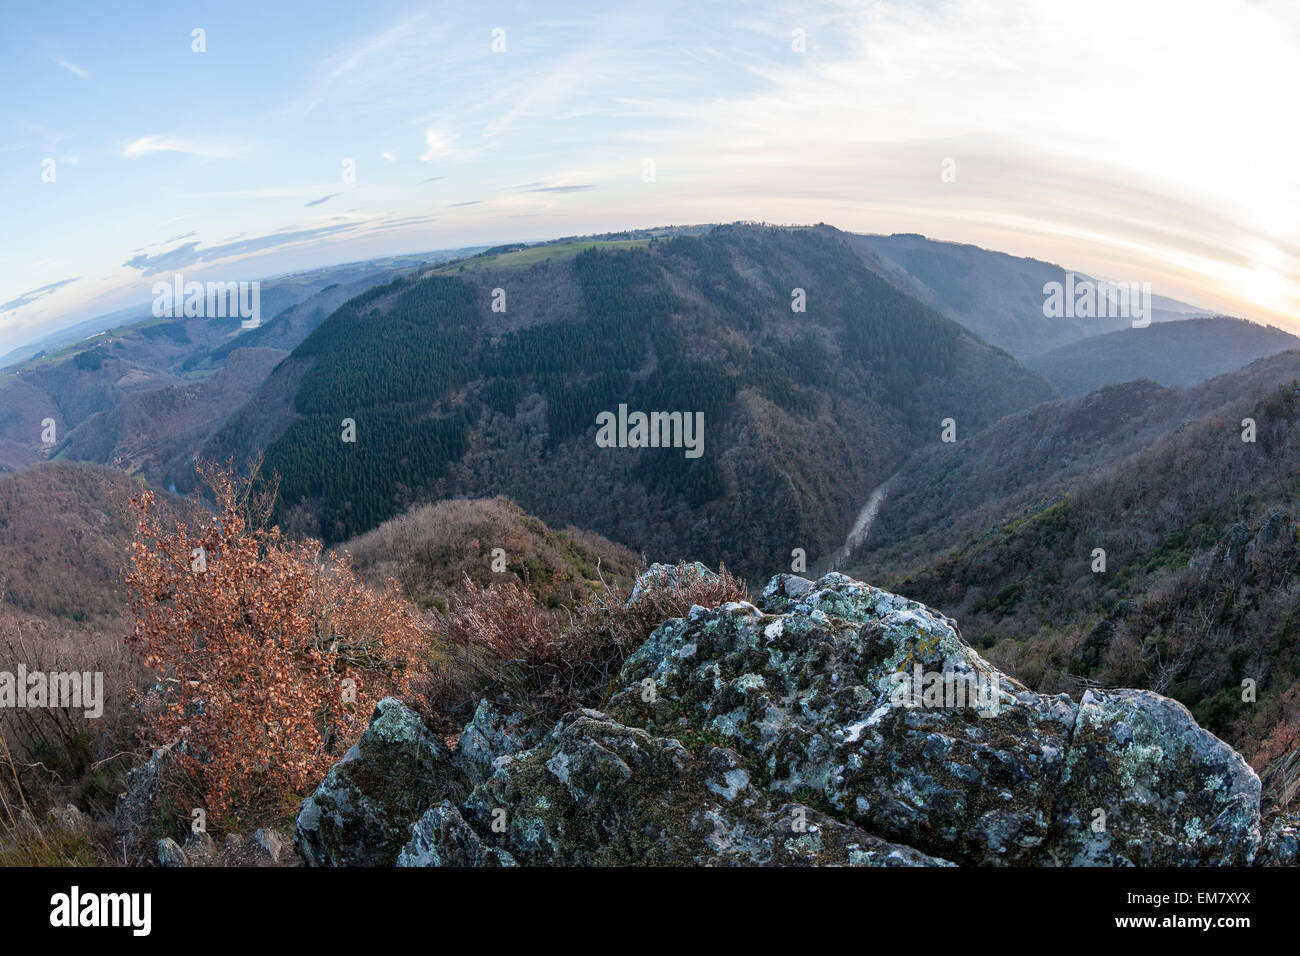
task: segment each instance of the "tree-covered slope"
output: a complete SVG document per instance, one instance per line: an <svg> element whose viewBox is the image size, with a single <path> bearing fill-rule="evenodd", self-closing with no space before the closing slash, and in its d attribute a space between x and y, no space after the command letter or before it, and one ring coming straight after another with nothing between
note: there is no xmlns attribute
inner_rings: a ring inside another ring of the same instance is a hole
<svg viewBox="0 0 1300 956"><path fill-rule="evenodd" d="M964 637L1041 691L1077 691L1092 685L1145 687L1174 697L1190 707L1198 720L1263 764L1287 748L1275 737L1300 727L1300 657L1295 654L1300 603L1295 574L1300 567L1300 354L1287 351L1192 389L1165 388L1148 381L1117 386L1015 415L960 444L923 450L906 463L890 486L865 545L849 563L853 572L911 593L963 621Z"/></svg>
<svg viewBox="0 0 1300 956"><path fill-rule="evenodd" d="M373 527L413 501L505 494L547 522L576 523L656 557L696 556L760 573L789 565L793 549L804 548L810 561L839 543L864 495L917 446L939 440L944 417L967 433L1053 396L1045 381L872 271L836 230L734 226L632 246L555 247L553 257L533 253L523 265L453 266L377 288L345 304L308 336L208 446L212 457L242 459L264 448L268 469L280 478L281 516L291 528L338 541ZM688 456L684 448L598 447L598 414L628 410L704 414L703 454Z"/></svg>

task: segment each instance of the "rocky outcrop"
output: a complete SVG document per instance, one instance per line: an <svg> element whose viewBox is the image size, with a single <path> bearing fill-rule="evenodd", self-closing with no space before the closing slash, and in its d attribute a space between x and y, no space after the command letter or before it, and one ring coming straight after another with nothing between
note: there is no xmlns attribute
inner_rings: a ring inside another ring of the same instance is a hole
<svg viewBox="0 0 1300 956"><path fill-rule="evenodd" d="M439 866L584 865L1165 865L1283 863L1294 858L1294 829L1271 829L1261 855L1260 780L1237 753L1198 725L1182 705L1147 691L1089 691L1081 701L1034 693L992 666L963 641L954 622L918 603L832 573L815 582L783 574L769 582L757 606L737 601L665 622L628 658L600 709L575 710L547 728L483 702L450 754L400 702L383 700L367 733L300 810L296 840L300 857L309 864Z"/></svg>
<svg viewBox="0 0 1300 956"><path fill-rule="evenodd" d="M443 742L426 729L416 714L394 699L386 698L377 705L368 728L356 745L330 771L315 792L301 806L296 821L295 844L299 856L308 865L376 866L393 864L404 845L411 840L411 824L446 792L454 776L450 766L451 755Z"/></svg>
<svg viewBox="0 0 1300 956"><path fill-rule="evenodd" d="M1077 865L1232 865L1250 862L1260 842L1260 782L1239 754L1225 743L1197 726L1184 706L1147 690L1087 691L1080 703L1063 775L1057 788L1051 856L1054 862Z"/></svg>

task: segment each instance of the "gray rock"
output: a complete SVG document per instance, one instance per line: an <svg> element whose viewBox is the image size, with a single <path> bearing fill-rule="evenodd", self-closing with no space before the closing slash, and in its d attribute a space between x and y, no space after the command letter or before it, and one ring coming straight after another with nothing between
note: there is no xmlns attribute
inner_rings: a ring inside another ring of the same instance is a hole
<svg viewBox="0 0 1300 956"><path fill-rule="evenodd" d="M653 564L637 578L627 603L631 605L642 600L647 589L673 587L697 579L703 580L716 579L717 575L700 562L693 562L686 565L683 575L679 575L676 566L658 563Z"/></svg>
<svg viewBox="0 0 1300 956"><path fill-rule="evenodd" d="M802 580L782 575L765 589L762 605L782 610L767 614L745 604L729 604L694 619L666 622L624 665L609 711L614 718L664 734L697 731L715 735L755 759L776 793L817 795L835 816L889 840L905 842L934 855L987 864L1031 862L1048 834L1054 793L1075 715L1069 698L1037 696L999 672L962 641L952 622L922 605L833 573L804 588ZM898 705L918 670L950 685L950 705ZM657 690L652 703L641 690L648 678Z"/></svg>
<svg viewBox="0 0 1300 956"><path fill-rule="evenodd" d="M262 848L274 863L280 862L281 855L286 847L286 841L280 833L272 829L263 828L256 831L252 838L253 842Z"/></svg>
<svg viewBox="0 0 1300 956"><path fill-rule="evenodd" d="M1279 814L1274 816L1266 827L1254 863L1263 866L1300 866L1300 822L1285 817Z"/></svg>
<svg viewBox="0 0 1300 956"><path fill-rule="evenodd" d="M1088 691L1083 696L1057 798L1051 861L1067 865L1244 865L1252 860L1260 842L1260 780L1243 758L1224 742L1198 726L1184 705L1146 690Z"/></svg>
<svg viewBox="0 0 1300 956"><path fill-rule="evenodd" d="M67 804L63 807L51 807L48 813L50 818L59 826L67 830L84 832L88 830L90 825L88 818L74 804Z"/></svg>
<svg viewBox="0 0 1300 956"><path fill-rule="evenodd" d="M157 860L160 865L166 867L189 867L189 860L179 844L173 839L169 837L157 841Z"/></svg>
<svg viewBox="0 0 1300 956"><path fill-rule="evenodd" d="M502 848L523 865L782 865L805 864L879 865L936 865L945 862L876 838L804 806L777 801L754 785L751 765L737 752L700 741L694 754L678 739L661 737L612 721L599 711L583 710L566 715L539 746L518 755L472 793L464 805L465 819L481 838Z"/></svg>
<svg viewBox="0 0 1300 956"><path fill-rule="evenodd" d="M399 854L397 865L403 867L517 867L515 859L505 850L485 845L474 830L466 823L457 809L447 800L426 812L413 827L411 840Z"/></svg>
<svg viewBox="0 0 1300 956"><path fill-rule="evenodd" d="M417 714L392 697L378 702L369 725L360 740L339 763L335 764L315 792L302 805L296 820L295 847L305 866L368 866L391 865L410 838L410 826L436 801L442 799L452 772L447 745L426 729Z"/></svg>
<svg viewBox="0 0 1300 956"><path fill-rule="evenodd" d="M738 601L664 622L625 662L602 709L573 710L547 730L482 702L451 755L400 702L382 701L363 739L304 804L298 817L298 851L309 864L424 866L595 865L1120 865L1289 863L1300 849L1293 823L1273 823L1261 839L1259 780L1237 753L1198 726L1183 706L1147 691L1090 691L1077 706L1066 696L1037 695L994 667L963 641L955 622L917 603L834 573L815 581L781 574L765 587L759 607ZM657 564L638 581L638 591L675 579L676 570Z"/></svg>
<svg viewBox="0 0 1300 956"><path fill-rule="evenodd" d="M172 755L167 750L157 749L146 762L133 768L126 776L126 790L117 797L114 813L115 844L121 848L124 844L127 853L137 859L146 856L159 834L167 831L164 809L164 778L173 765Z"/></svg>
<svg viewBox="0 0 1300 956"><path fill-rule="evenodd" d="M763 590L761 601L762 606L767 610L775 613L783 610L803 596L814 587L813 581L786 572L772 578Z"/></svg>
<svg viewBox="0 0 1300 956"><path fill-rule="evenodd" d="M209 862L217 856L217 849L214 839L205 831L196 831L191 830L182 847L183 851L189 860L197 862Z"/></svg>
<svg viewBox="0 0 1300 956"><path fill-rule="evenodd" d="M459 737L452 755L452 765L470 786L480 784L494 773L496 762L527 748L545 733L546 727L529 727L522 714L510 712L483 699L479 704L472 718Z"/></svg>

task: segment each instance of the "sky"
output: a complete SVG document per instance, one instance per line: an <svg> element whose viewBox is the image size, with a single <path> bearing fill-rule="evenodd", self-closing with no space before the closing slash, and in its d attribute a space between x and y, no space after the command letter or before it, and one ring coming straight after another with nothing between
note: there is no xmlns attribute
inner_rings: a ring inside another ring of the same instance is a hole
<svg viewBox="0 0 1300 956"><path fill-rule="evenodd" d="M1108 280L1152 282L1153 292L1300 332L1300 6L1295 0L987 0L773 3L621 0L508 3L296 2L51 3L5 5L0 43L0 352L93 316L149 300L151 285L180 271L188 279L245 280L386 255L674 224L744 220L829 224L856 232L912 232L1047 260Z"/></svg>

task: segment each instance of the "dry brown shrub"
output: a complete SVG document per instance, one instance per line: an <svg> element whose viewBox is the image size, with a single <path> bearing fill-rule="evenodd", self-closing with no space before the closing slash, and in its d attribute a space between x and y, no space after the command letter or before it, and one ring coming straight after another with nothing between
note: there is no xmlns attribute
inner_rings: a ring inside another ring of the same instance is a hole
<svg viewBox="0 0 1300 956"><path fill-rule="evenodd" d="M358 572L368 580L396 579L406 598L422 607L445 609L467 575L480 585L502 582L504 576L491 570L496 548L505 554L505 574L551 602L547 606L570 605L588 595L598 562L605 578L619 582L631 581L638 562L633 552L598 535L571 529L556 531L503 496L491 499L451 499L415 507L341 546L354 556Z"/></svg>
<svg viewBox="0 0 1300 956"><path fill-rule="evenodd" d="M314 787L344 747L361 734L375 702L384 695L407 693L412 670L424 659L421 630L393 586L377 594L359 582L347 560L322 556L319 541L288 542L269 521L273 492L253 495L256 479L237 479L232 469L203 464L199 469L216 506L204 524L183 520L164 527L148 490L132 500L138 517L127 584L135 625L130 641L148 667L159 673L161 690L143 701L150 746L169 747L200 785L205 807L213 819L281 809L287 799Z"/></svg>

